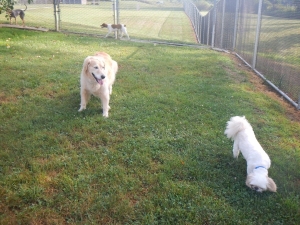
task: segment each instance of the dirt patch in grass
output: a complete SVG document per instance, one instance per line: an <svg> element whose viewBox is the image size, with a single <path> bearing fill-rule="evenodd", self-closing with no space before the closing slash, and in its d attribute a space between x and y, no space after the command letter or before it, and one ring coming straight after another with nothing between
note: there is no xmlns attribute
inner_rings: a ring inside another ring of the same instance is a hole
<svg viewBox="0 0 300 225"><path fill-rule="evenodd" d="M292 120L300 123L300 110L298 110L292 105L288 102L278 93L271 87L264 82L254 71L241 60L236 56L233 54L229 54L227 53L234 63L235 67L239 70L241 70L241 69L247 73L250 82L256 87L258 91L262 92L271 98L279 102L285 109L286 114L288 118Z"/></svg>

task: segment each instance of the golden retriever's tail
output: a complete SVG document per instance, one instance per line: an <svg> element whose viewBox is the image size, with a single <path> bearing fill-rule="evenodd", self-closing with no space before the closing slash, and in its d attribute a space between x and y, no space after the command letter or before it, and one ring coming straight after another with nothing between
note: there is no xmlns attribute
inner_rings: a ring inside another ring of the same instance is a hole
<svg viewBox="0 0 300 225"><path fill-rule="evenodd" d="M235 117L231 117L229 121L227 122L227 126L224 133L227 137L228 138L234 140L235 137L238 133L239 132L247 128L252 128L250 124L246 119L244 115L243 117L237 116L233 116Z"/></svg>

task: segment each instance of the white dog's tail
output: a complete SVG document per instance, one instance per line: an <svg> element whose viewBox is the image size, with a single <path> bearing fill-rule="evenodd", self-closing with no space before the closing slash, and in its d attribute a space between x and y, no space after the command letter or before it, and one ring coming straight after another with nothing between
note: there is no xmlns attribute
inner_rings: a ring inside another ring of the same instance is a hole
<svg viewBox="0 0 300 225"><path fill-rule="evenodd" d="M235 117L231 117L229 121L227 122L227 126L225 131L224 134L228 136L226 137L233 140L238 133L239 132L247 128L252 128L250 124L246 119L244 115L243 117L237 116L233 116Z"/></svg>

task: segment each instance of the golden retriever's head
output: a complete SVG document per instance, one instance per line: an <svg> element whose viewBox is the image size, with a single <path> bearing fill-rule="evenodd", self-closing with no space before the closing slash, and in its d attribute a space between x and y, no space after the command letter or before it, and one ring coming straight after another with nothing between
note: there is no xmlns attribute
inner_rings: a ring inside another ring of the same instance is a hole
<svg viewBox="0 0 300 225"><path fill-rule="evenodd" d="M95 80L95 81L101 85L103 84L103 80L104 80L106 76L105 63L104 59L102 60L98 56L98 58L90 56L86 58L84 62L84 66L85 74L88 76L92 76Z"/></svg>

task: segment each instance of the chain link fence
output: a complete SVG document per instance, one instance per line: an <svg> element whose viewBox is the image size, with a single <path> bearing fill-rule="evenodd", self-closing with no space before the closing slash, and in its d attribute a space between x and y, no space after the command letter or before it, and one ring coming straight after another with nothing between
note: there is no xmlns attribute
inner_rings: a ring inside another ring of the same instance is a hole
<svg viewBox="0 0 300 225"><path fill-rule="evenodd" d="M108 32L106 28L99 27L103 23L111 24L116 23L121 23L126 25L130 38L135 39L152 40L188 44L198 44L193 30L190 25L190 21L183 10L182 3L176 0L158 0L122 1L116 0L112 1L94 0L33 0L33 3L27 4L27 8L25 18L26 26L31 27L41 27L64 32L79 33L104 37ZM15 5L15 9L20 8L24 10L27 0L23 0ZM6 19L4 14L0 14L0 23L10 23ZM113 32L109 37L114 37Z"/></svg>
<svg viewBox="0 0 300 225"><path fill-rule="evenodd" d="M26 26L46 28L52 30L93 35L104 37L107 33L107 29L99 27L103 23L119 23L126 24L131 39L139 39L151 41L159 41L168 43L187 44L197 45L201 44L234 52L260 76L290 102L299 109L300 103L300 15L294 6L286 4L269 5L263 0L219 0L214 7L206 14L200 11L192 1L188 0L177 1L173 0L147 0L133 1L71 0L34 0L32 4L27 5L25 20ZM24 9L27 0L22 0L14 7ZM0 14L0 23L9 23L4 14ZM21 26L21 20L17 21ZM114 33L110 37L115 38Z"/></svg>
<svg viewBox="0 0 300 225"><path fill-rule="evenodd" d="M216 7L211 9L204 17L194 3L188 0L183 0L184 10L190 19L195 30L198 42L216 48L224 49L232 51L257 73L263 79L276 90L292 104L300 110L300 24L300 9L298 11L296 6L292 5L290 1L280 4L268 5L269 1L257 0L258 1L240 0L221 0L217 2Z"/></svg>

